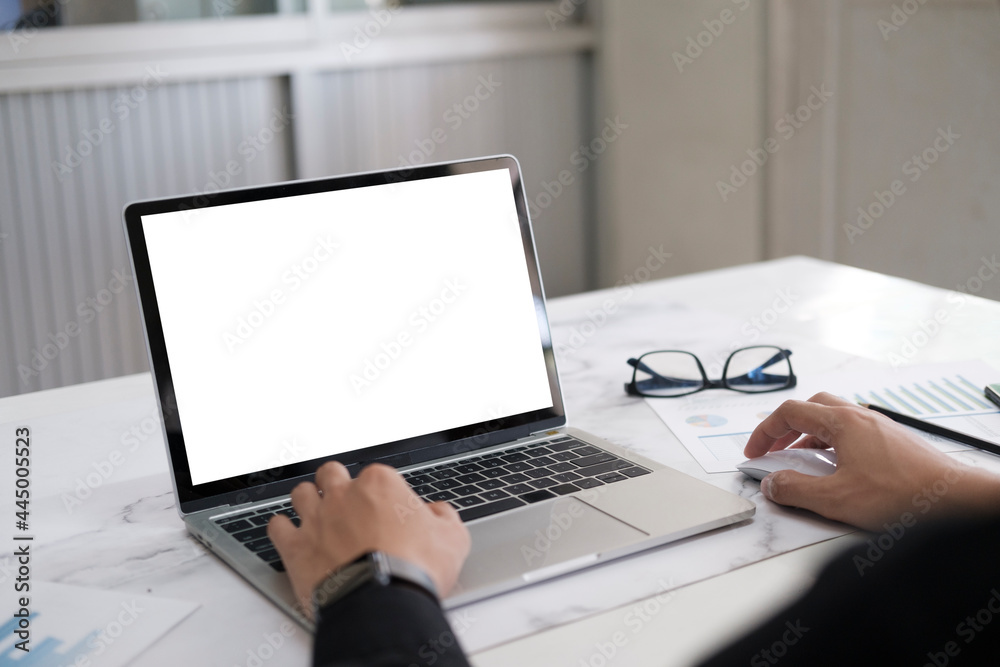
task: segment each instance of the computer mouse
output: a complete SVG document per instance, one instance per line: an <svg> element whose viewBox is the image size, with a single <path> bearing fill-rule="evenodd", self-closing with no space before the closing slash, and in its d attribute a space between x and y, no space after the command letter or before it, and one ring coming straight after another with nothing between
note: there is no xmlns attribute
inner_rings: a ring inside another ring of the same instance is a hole
<svg viewBox="0 0 1000 667"><path fill-rule="evenodd" d="M775 451L737 464L736 468L753 479L761 480L770 473L790 469L809 475L822 476L833 474L837 468L837 456L834 451L825 449L805 448L796 448Z"/></svg>

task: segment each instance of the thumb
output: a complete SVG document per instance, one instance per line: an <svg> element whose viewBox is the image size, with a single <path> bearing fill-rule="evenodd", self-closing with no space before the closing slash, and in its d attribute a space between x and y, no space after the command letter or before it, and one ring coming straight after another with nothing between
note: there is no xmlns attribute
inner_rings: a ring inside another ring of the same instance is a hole
<svg viewBox="0 0 1000 667"><path fill-rule="evenodd" d="M761 490L765 498L782 505L804 508L816 511L819 504L818 488L822 483L823 478L805 474L791 470L781 470L768 475L761 481Z"/></svg>

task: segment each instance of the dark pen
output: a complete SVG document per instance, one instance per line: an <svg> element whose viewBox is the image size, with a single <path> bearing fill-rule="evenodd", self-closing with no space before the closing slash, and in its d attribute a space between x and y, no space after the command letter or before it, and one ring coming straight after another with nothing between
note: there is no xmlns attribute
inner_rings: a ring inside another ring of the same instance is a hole
<svg viewBox="0 0 1000 667"><path fill-rule="evenodd" d="M1000 456L1000 445L989 442L964 433L954 431L932 423L899 413L875 404L859 403L862 407L870 409L886 416L896 422L916 429L995 454Z"/></svg>

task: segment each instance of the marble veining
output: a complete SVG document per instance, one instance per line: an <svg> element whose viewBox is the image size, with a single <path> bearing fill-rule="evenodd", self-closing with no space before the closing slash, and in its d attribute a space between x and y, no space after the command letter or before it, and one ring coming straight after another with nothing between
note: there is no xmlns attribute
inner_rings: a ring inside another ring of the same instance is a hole
<svg viewBox="0 0 1000 667"><path fill-rule="evenodd" d="M753 501L758 509L753 519L448 612L462 645L475 652L736 569L747 564L849 532L851 528L802 511L779 507L761 498L758 485L737 473L706 474L643 401L624 395L623 386L630 376L626 358L654 349L674 348L715 351L748 341L740 328L774 299L774 291L795 277L801 304L768 332L767 340L804 340L796 336L822 333L815 304L828 300L838 272L850 270L807 260L796 259L637 286L628 298L614 290L554 300L549 311L562 387L571 424ZM34 574L45 580L197 600L202 606L141 658L138 664L248 664L247 653L288 619L188 535L176 511L159 430L125 451L129 431L156 417L152 394L146 393L91 409L46 415L28 419L38 444L32 466L40 473L32 511L36 542ZM797 350L796 367L821 372L852 361L847 356ZM267 664L303 664L308 658L309 637L294 631L285 648ZM115 450L123 450L124 458L105 478L96 478ZM970 452L960 457L973 465L997 465L988 456ZM9 576L12 556L0 552L0 579ZM873 289L892 290L898 282L880 283L872 279ZM923 287L929 308L939 296ZM609 298L616 304L614 312L601 311ZM932 354L943 355L934 342L929 347Z"/></svg>

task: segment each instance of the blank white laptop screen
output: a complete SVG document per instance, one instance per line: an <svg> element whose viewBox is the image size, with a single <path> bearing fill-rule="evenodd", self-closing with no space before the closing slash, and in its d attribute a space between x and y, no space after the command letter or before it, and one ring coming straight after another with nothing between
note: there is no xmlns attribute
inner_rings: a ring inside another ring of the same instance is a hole
<svg viewBox="0 0 1000 667"><path fill-rule="evenodd" d="M145 216L142 224L193 484L199 484L553 406L508 170L498 170Z"/></svg>

